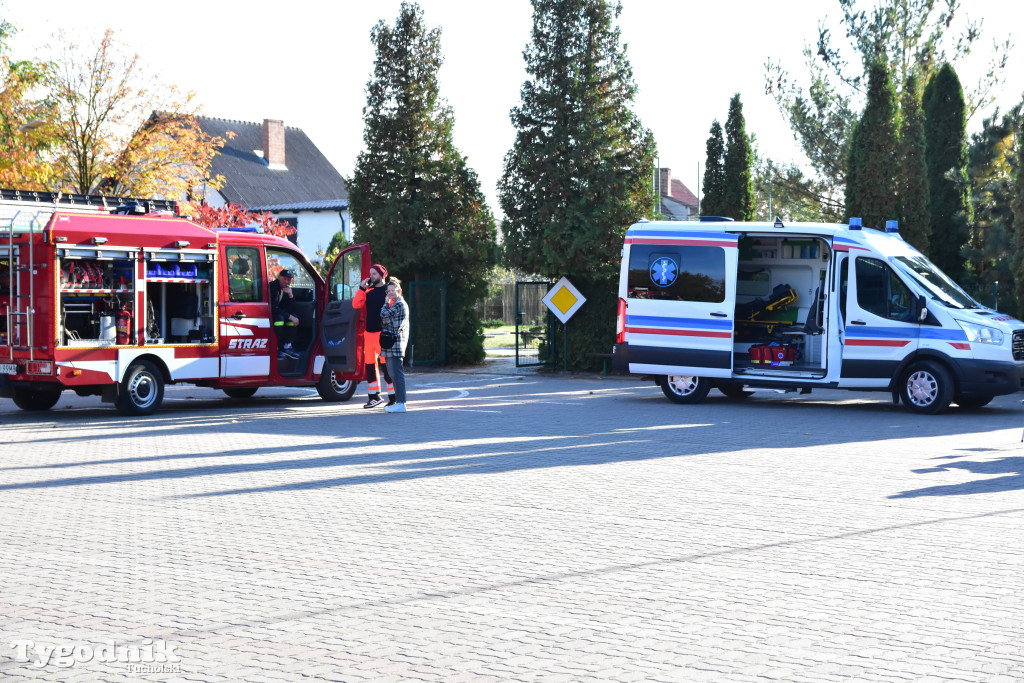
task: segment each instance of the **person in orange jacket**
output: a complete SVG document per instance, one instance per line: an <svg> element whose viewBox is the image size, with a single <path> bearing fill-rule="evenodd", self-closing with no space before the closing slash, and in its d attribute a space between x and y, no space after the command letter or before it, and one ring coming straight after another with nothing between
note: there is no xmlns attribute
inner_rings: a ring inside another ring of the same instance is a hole
<svg viewBox="0 0 1024 683"><path fill-rule="evenodd" d="M368 400L363 407L367 409L377 407L385 402L380 393L380 377L382 373L387 384L388 405L393 405L396 401L392 380L384 363L379 363L381 352L379 338L382 329L381 310L387 301L386 288L388 277L388 270L382 264L373 264L369 271L369 277L361 283L358 291L354 294L352 302L354 309L366 309L366 319L364 333L364 361L368 386Z"/></svg>

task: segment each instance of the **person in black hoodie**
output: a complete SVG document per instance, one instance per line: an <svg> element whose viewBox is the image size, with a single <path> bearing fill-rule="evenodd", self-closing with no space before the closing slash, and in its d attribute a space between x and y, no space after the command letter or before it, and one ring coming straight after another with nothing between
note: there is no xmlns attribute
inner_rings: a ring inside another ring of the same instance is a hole
<svg viewBox="0 0 1024 683"><path fill-rule="evenodd" d="M296 335L296 331L299 320L293 313L294 297L291 286L295 274L289 269L282 269L270 284L270 299L273 328L278 341L278 360L291 359L297 359L301 356L293 349L292 344Z"/></svg>
<svg viewBox="0 0 1024 683"><path fill-rule="evenodd" d="M384 403L384 399L380 395L380 386L379 375L383 373L389 396L388 405L393 405L395 401L393 385L385 364L379 362L381 352L379 338L382 329L381 310L386 301L386 286L388 278L388 270L382 264L373 264L369 271L369 277L363 281L353 298L353 308L366 310L366 320L364 333L364 361L368 386L368 400L363 408L373 408Z"/></svg>

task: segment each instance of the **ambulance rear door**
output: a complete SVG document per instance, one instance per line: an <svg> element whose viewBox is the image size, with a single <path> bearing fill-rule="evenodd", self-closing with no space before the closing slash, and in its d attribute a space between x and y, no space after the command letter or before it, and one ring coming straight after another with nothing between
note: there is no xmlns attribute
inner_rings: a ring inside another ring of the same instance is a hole
<svg viewBox="0 0 1024 683"><path fill-rule="evenodd" d="M626 295L625 340L628 344L629 371L636 374L691 375L710 377L728 377L732 374L738 240L736 235L712 230L702 231L682 230L674 226L638 225L630 228L625 239L629 249Z"/></svg>

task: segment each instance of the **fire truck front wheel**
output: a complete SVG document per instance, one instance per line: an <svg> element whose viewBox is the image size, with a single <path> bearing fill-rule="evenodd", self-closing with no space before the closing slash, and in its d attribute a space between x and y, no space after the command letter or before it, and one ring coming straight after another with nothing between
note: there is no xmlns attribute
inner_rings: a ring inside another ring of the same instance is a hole
<svg viewBox="0 0 1024 683"><path fill-rule="evenodd" d="M51 409L60 399L61 393L61 389L44 389L36 387L15 387L14 392L13 401L20 409L28 411L43 411Z"/></svg>
<svg viewBox="0 0 1024 683"><path fill-rule="evenodd" d="M321 398L326 401L333 402L340 402L347 401L352 397L356 390L357 382L349 380L339 380L335 375L334 371L328 370L321 375L317 386L317 390Z"/></svg>
<svg viewBox="0 0 1024 683"><path fill-rule="evenodd" d="M119 388L117 403L118 410L126 415L142 416L151 414L159 408L162 402L164 391L164 381L162 373L153 363L145 360L139 360L130 367Z"/></svg>

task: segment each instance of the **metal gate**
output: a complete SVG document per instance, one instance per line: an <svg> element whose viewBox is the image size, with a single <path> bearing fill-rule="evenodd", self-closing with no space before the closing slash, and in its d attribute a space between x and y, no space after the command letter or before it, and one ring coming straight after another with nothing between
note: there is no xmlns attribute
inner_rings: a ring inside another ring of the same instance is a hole
<svg viewBox="0 0 1024 683"><path fill-rule="evenodd" d="M516 367L524 367L554 364L554 329L555 319L543 302L543 298L551 287L550 282L516 282L515 293L515 351Z"/></svg>
<svg viewBox="0 0 1024 683"><path fill-rule="evenodd" d="M407 298L410 308L410 341L406 353L409 366L418 365L443 365L446 361L446 296L447 286L445 282L436 281L412 282L407 285L409 289Z"/></svg>

